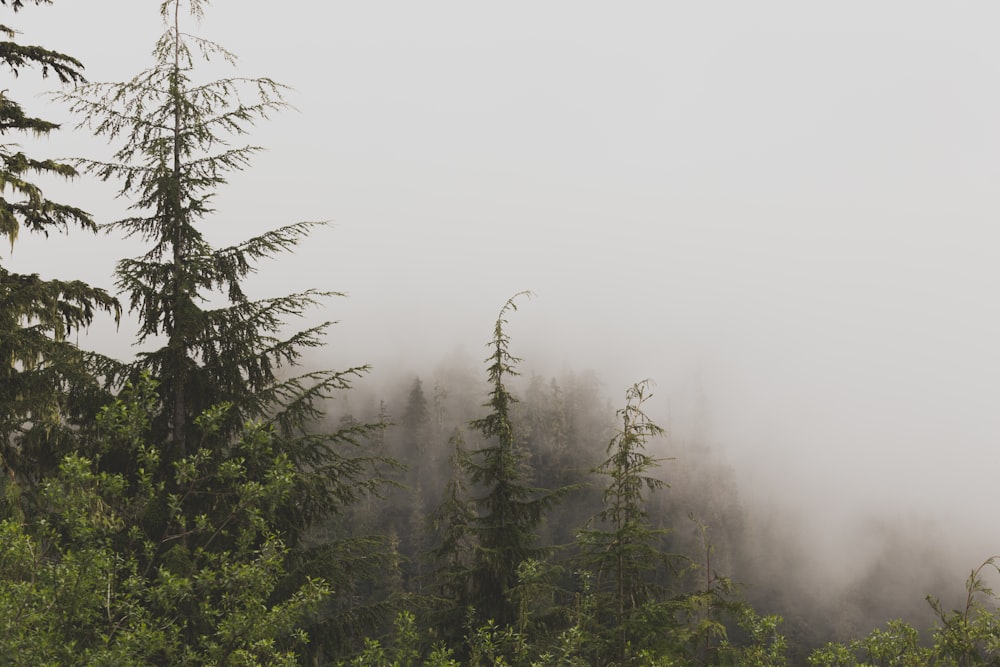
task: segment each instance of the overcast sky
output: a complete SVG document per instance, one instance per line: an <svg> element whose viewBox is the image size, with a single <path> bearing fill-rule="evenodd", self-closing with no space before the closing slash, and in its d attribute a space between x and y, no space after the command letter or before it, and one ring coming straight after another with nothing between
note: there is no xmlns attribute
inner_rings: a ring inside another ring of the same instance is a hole
<svg viewBox="0 0 1000 667"><path fill-rule="evenodd" d="M745 478L792 505L934 514L960 523L977 547L1000 550L993 514L1000 449L1000 315L998 311L1000 180L1000 5L992 2L721 2L453 1L275 2L216 0L198 31L240 55L240 75L267 75L293 87L288 99L296 108L259 127L250 140L269 149L219 197L215 237L227 241L302 218L334 221L293 258L263 266L262 292L312 287L347 291L320 316L340 320L324 360L337 365L372 362L376 373L420 368L459 345L478 358L502 302L519 289L537 293L510 320L514 350L530 369L595 368L614 397L645 376L659 382L657 411L679 413L702 391L710 408L712 438ZM161 26L154 0L58 0L51 8L28 8L9 22L24 31L23 41L71 53L84 61L91 81L126 79L143 67ZM67 240L25 242L1 257L19 269L75 277L110 286L114 260L131 251L116 239L89 240L76 233ZM83 179L58 190L106 222L121 212L108 187ZM101 151L84 133L66 130L40 144L53 157ZM7 85L12 93L38 86L27 72ZM111 347L123 355L129 330ZM59 108L45 113L74 124ZM973 552L970 568L990 553Z"/></svg>

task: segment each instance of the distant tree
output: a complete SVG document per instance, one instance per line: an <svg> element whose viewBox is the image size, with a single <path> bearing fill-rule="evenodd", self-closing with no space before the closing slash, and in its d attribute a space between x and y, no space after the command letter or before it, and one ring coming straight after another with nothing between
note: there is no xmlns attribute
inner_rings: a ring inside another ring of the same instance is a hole
<svg viewBox="0 0 1000 667"><path fill-rule="evenodd" d="M530 380L520 408L517 412L517 418L524 447L531 452L532 462L539 475L539 482L544 486L556 486L569 482L573 458L569 455L570 443L568 436L569 415L563 391L555 377L546 383L539 375L534 375Z"/></svg>
<svg viewBox="0 0 1000 667"><path fill-rule="evenodd" d="M426 443L420 442L420 430L428 425L430 418L428 403L423 388L423 384L420 378L416 376L411 386L403 416L402 425L407 429L407 433L415 447L426 447Z"/></svg>
<svg viewBox="0 0 1000 667"><path fill-rule="evenodd" d="M73 450L76 437L74 425L91 416L104 397L95 378L95 358L80 351L70 340L70 334L89 325L99 310L120 316L119 303L107 293L79 281L45 280L38 274L16 274L0 265L0 470L2 478L32 485L60 462L63 453ZM76 177L78 172L71 164L28 156L16 142L0 143L0 235L13 247L22 231L46 234L75 226L92 231L96 226L90 215L77 207L49 200L31 176ZM0 61L16 78L24 69L37 68L43 77L53 75L62 84L83 82L82 64L71 56L39 46L18 43L16 29L0 23ZM31 115L4 90L0 94L0 134L7 138L11 133L45 136L60 127L55 123ZM0 0L0 5L15 12L25 7L23 0ZM33 4L51 4L46 0L34 0Z"/></svg>
<svg viewBox="0 0 1000 667"><path fill-rule="evenodd" d="M476 515L464 477L468 454L465 448L461 431L456 429L449 440L453 450L449 459L450 475L445 485L441 502L430 514L430 529L434 545L425 556L430 566L430 591L441 599L443 610L433 622L440 634L451 639L456 639L464 621L467 605L471 603L469 580L474 539L473 530Z"/></svg>
<svg viewBox="0 0 1000 667"><path fill-rule="evenodd" d="M516 400L506 386L509 379L517 375L516 366L520 360L509 353L509 338L505 330L507 313L516 310L516 299L529 293L522 292L507 300L494 324L494 334L488 346L493 350L487 361L487 376L491 387L490 400L483 406L490 410L486 415L471 422L471 427L479 432L486 441L485 446L472 452L465 462L465 468L478 494L473 500L478 512L473 524L473 534L476 538L471 573L471 602L482 620L492 620L501 625L512 624L516 618L516 606L509 595L518 582L518 567L528 559L543 559L546 550L538 546L535 531L548 511L569 489L550 490L533 487L529 483L531 476L523 451L517 447L512 418L512 408Z"/></svg>
<svg viewBox="0 0 1000 667"><path fill-rule="evenodd" d="M401 464L395 475L398 485L388 490L377 509L380 533L393 532L397 534L401 565L408 590L418 592L423 582L423 553L428 549L427 509L436 499L427 492L427 487L435 484L436 480L432 479L434 454L430 450L430 415L421 380L418 376L410 383L401 417L388 426L385 441L386 453ZM388 423L388 413L382 419Z"/></svg>
<svg viewBox="0 0 1000 667"><path fill-rule="evenodd" d="M414 473L411 480L412 484L420 490L431 480L426 479L427 475L433 470L430 459L431 455L428 441L430 433L430 410L421 380L418 376L412 383L400 425L403 437L403 459L410 465Z"/></svg>

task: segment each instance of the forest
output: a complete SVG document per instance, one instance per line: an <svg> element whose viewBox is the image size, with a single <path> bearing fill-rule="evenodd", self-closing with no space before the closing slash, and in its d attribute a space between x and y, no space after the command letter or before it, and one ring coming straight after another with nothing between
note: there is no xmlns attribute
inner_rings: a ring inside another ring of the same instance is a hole
<svg viewBox="0 0 1000 667"><path fill-rule="evenodd" d="M208 0L162 0L163 31L149 64L127 81L95 84L84 78L82 61L17 30L19 11L59 11L53 0L0 0L6 14L0 53L9 77L47 77L81 126L73 131L36 116L5 90L0 95L2 182L0 232L13 248L23 234L100 234L142 242L143 252L117 262L114 289L0 269L0 662L12 665L246 665L616 667L811 665L815 667L1000 665L1000 615L989 579L1000 572L1000 560L988 558L969 573L964 591L924 591L927 628L899 618L873 619L871 608L848 620L826 618L781 585L783 562L767 552L748 526L732 472L695 436L685 443L648 414L656 383L646 378L610 392L588 371L542 377L521 357L509 324L534 304L532 293L514 291L483 327L483 357L444 359L432 375L403 377L374 393L356 388L371 368L316 369L308 356L325 345L330 322L296 328L307 309L342 295L323 286L280 297L258 298L245 287L263 259L294 252L322 222L294 222L224 248L210 244L205 226L224 217L212 198L263 149L245 141L257 124L288 107L283 84L246 75L226 47L194 33ZM130 213L118 221L99 220L74 204L49 200L40 184L53 177L112 182ZM30 139L51 135L47 150L67 131L92 132L113 146L113 157L60 160L23 152ZM77 334L100 318L138 323L134 337L122 325L122 350L135 344L133 358L117 359L80 347ZM224 65L234 74L212 79Z"/></svg>

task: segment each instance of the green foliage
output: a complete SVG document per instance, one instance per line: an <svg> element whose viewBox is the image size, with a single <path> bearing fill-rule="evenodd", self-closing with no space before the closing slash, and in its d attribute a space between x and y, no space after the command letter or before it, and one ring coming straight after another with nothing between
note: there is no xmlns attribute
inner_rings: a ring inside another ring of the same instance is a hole
<svg viewBox="0 0 1000 667"><path fill-rule="evenodd" d="M205 238L204 225L214 212L210 201L229 174L246 168L259 146L232 144L260 120L285 107L282 85L266 78L231 77L202 82L196 79L200 62L219 59L234 65L235 57L219 45L183 32L181 0L170 0L160 5L166 28L156 45L153 65L127 82L82 84L63 96L86 126L118 146L111 161L80 160L81 165L101 178L120 182L120 196L131 200L135 213L107 227L150 242L144 255L118 263L117 279L139 321L138 342L162 342L162 346L140 353L136 368L150 371L159 380L164 409L154 422L154 434L170 440L179 457L188 454L194 416L222 401L232 404L222 429L238 429L244 420L266 417L282 436L300 432L305 423L322 415L318 403L333 393L346 388L365 368L278 377L280 368L295 365L305 350L320 346L328 322L283 337L284 322L336 293L313 290L276 298L249 299L241 282L256 269L255 262L292 249L321 223L302 222L284 226L227 248L214 248ZM315 437L286 445L300 468L344 464L329 457L329 442ZM307 506L312 513L343 490L325 489L324 497ZM187 8L196 21L207 2L192 2Z"/></svg>
<svg viewBox="0 0 1000 667"><path fill-rule="evenodd" d="M100 178L119 180L121 196L132 200L136 214L108 226L151 243L143 256L118 263L118 283L139 319L139 342L164 341L163 346L140 354L135 368L157 376L163 408L153 421L153 437L171 443L171 457L184 457L197 449L195 416L223 402L229 406L216 425L221 445L248 419L264 419L272 430L277 448L294 464L297 477L286 507L297 506L295 515L287 515L289 535L355 498L366 462L343 458L337 448L355 446L370 429L360 425L332 435L304 434L307 424L321 415L320 401L347 387L363 368L278 377L282 366L294 366L306 349L320 346L325 323L283 338L279 335L287 318L297 316L331 293L312 290L283 297L252 300L244 293L241 282L255 270L255 261L295 247L318 223L304 222L285 226L227 248L215 249L205 239L202 222L211 214L213 193L226 182L227 174L245 168L258 146L232 146L232 140L248 132L255 122L284 107L283 87L267 78L230 77L206 82L195 81L198 61L219 58L232 64L236 58L217 44L182 32L181 2L169 0L160 5L166 28L154 51L154 64L126 83L81 85L62 97L85 119L82 123L119 146L111 162L80 161ZM208 3L190 2L187 9L196 20ZM206 302L227 299L229 304L208 308Z"/></svg>
<svg viewBox="0 0 1000 667"><path fill-rule="evenodd" d="M857 639L844 643L830 643L813 651L808 658L809 664L818 667L961 667L1000 665L1000 613L995 592L984 581L984 572L991 570L1000 573L1000 557L991 557L971 572L966 581L966 598L962 609L946 610L937 598L928 595L927 599L938 619L930 634L930 641L922 640L918 631L901 620L890 621L884 629L875 629L863 639Z"/></svg>
<svg viewBox="0 0 1000 667"><path fill-rule="evenodd" d="M966 581L966 598L964 607L960 610L945 611L939 600L929 595L927 599L938 619L938 624L933 633L936 651L943 657L962 667L973 665L1000 665L1000 613L997 609L998 596L983 580L984 573L990 570L1000 574L1000 557L995 556L988 559L970 573Z"/></svg>
<svg viewBox="0 0 1000 667"><path fill-rule="evenodd" d="M90 324L97 312L103 311L120 316L119 303L107 293L78 281L46 280L35 274L15 274L0 266L0 470L5 478L12 478L23 484L33 484L57 465L62 454L75 448L74 426L93 416L97 393L93 355L84 354L68 341L70 334ZM66 231L72 225L92 230L96 227L89 214L76 207L49 200L32 178L51 176L73 178L78 174L72 165L53 160L30 157L18 145L5 138L13 133L44 137L60 126L29 114L4 91L0 92L0 133L6 140L0 144L0 234L13 246L23 229L32 232ZM37 68L43 77L53 74L61 83L82 82L82 63L70 56L43 48L14 41L18 31L0 24L0 33L9 39L0 42L0 60L16 77L24 69ZM15 12L25 7L23 1L0 2Z"/></svg>
<svg viewBox="0 0 1000 667"><path fill-rule="evenodd" d="M745 643L738 645L725 640L719 650L720 664L737 665L743 667L785 667L786 663L787 639L778 631L784 619L777 615L760 616L752 609L744 605L738 612L738 625L747 634L748 639Z"/></svg>
<svg viewBox="0 0 1000 667"><path fill-rule="evenodd" d="M470 426L481 434L487 444L462 461L472 483L483 492L472 500L478 511L473 523L474 546L470 575L470 602L484 620L494 620L502 626L514 622L517 614L509 593L518 580L517 570L525 560L542 557L545 551L535 545L535 530L546 513L569 489L547 490L529 486L530 472L525 455L516 445L511 411L516 400L507 387L508 379L517 375L516 366L520 360L509 353L510 339L505 330L507 312L516 311L516 298L531 294L523 291L510 298L502 308L495 323L493 336L488 345L493 353L486 359L488 380L491 387L490 400L484 405L489 411L486 415L471 422Z"/></svg>
<svg viewBox="0 0 1000 667"><path fill-rule="evenodd" d="M0 359L0 436L0 465L8 476L12 475L23 483L33 484L46 472L53 469L62 454L72 450L77 442L74 426L92 417L97 404L105 400L95 377L95 358L81 351L67 339L71 332L89 324L99 308L117 314L117 302L104 292L77 281L45 280L38 275L14 274L0 267Z"/></svg>
<svg viewBox="0 0 1000 667"><path fill-rule="evenodd" d="M935 656L936 652L935 648L920 646L919 631L901 620L889 621L884 629L876 629L864 638L846 643L830 643L813 651L808 658L809 664L818 667L929 667L936 665L954 665L958 663L939 661Z"/></svg>
<svg viewBox="0 0 1000 667"><path fill-rule="evenodd" d="M668 557L658 545L666 531L649 526L644 494L667 486L664 481L648 473L662 461L644 452L646 440L663 434L662 429L649 419L642 407L648 397L649 380L633 385L626 393L626 405L616 413L623 424L607 446L607 459L593 470L609 480L602 497L604 505L578 537L583 566L596 574L594 593L600 597L607 618L600 620L608 633L603 642L619 664L626 664L632 652L629 647L647 632L644 609L663 598L657 592L653 576L668 563Z"/></svg>
<svg viewBox="0 0 1000 667"><path fill-rule="evenodd" d="M286 548L276 534L274 513L267 510L280 502L290 486L291 469L286 459L274 453L268 429L250 424L239 437L232 460L217 461L204 451L171 463L148 437L156 383L145 377L99 414L100 452L127 445L136 451L136 475L102 472L93 461L78 455L66 455L54 476L41 484L37 522L27 524L14 517L0 521L0 653L5 664L151 665L296 665L296 648L307 642L300 623L329 592L323 582L311 580L277 603L272 598L283 576ZM217 496L219 512L192 517L185 509L191 499L207 492ZM162 511L167 532L148 532L142 519L152 511ZM208 440L226 406L197 420ZM164 493L164 484L154 480L172 474L178 492ZM263 475L245 464L250 458L269 462ZM226 542L226 549L209 549L214 541Z"/></svg>
<svg viewBox="0 0 1000 667"><path fill-rule="evenodd" d="M330 431L317 429L324 402L345 389L367 369L299 371L297 365L306 351L321 346L328 322L288 334L286 322L337 293L315 290L271 298L251 298L242 287L260 260L291 250L321 223L301 222L284 226L222 249L208 242L205 227L214 218L213 197L232 174L247 168L260 147L239 143L255 124L284 107L284 87L270 79L237 76L201 81L200 72L222 62L235 67L235 56L216 43L190 34L181 26L198 21L208 4L202 0L164 0L159 6L165 29L154 49L152 65L125 83L83 83L61 96L94 133L107 139L116 149L109 161L79 160L81 166L98 177L119 183L119 196L130 201L132 214L105 227L148 243L143 255L118 262L117 281L138 321L138 342L147 345L128 370L133 379L147 372L158 380L149 434L164 465L148 467L127 446L113 445L98 458L103 470L124 474L131 483L144 478L152 491L148 507L136 519L147 534L162 536L151 545L144 567L187 573L200 558L224 560L231 549L249 548L245 523L270 526L275 540L288 547L280 551L285 576L273 594L275 600L289 599L313 578L329 579L339 599L325 604L315 624L333 623L334 612L350 626L373 627L374 608L353 610L359 579L383 573L391 556L371 553L384 542L331 532L316 540L325 523L383 484L377 465L389 462L360 452L382 425L354 424ZM178 607L188 614L201 615L193 598ZM322 640L348 634L325 625Z"/></svg>
<svg viewBox="0 0 1000 667"><path fill-rule="evenodd" d="M93 229L94 224L89 215L80 209L46 199L40 188L26 179L29 174L49 174L69 178L77 175L72 165L52 160L30 158L18 149L16 144L5 143L0 146L0 212L0 235L5 236L12 245L17 240L21 227L30 231L47 233L52 229L65 229L71 224ZM0 61L17 77L24 68L38 68L44 78L53 73L61 83L83 82L82 63L73 57L38 46L20 44L13 40L19 32L6 25L0 25L0 33L9 39L0 43ZM8 97L5 90L0 95L0 134L6 135L11 131L27 132L36 136L45 135L58 128L58 124L28 115L20 104ZM24 8L21 0L5 1L0 3L16 12Z"/></svg>
<svg viewBox="0 0 1000 667"><path fill-rule="evenodd" d="M459 667L460 663L452 658L452 651L440 645L433 646L423 659L417 647L421 645L420 637L417 631L415 617L411 612L405 611L397 615L390 647L386 648L378 640L366 639L363 652L349 661L342 661L337 664L343 667L415 667L419 664L423 667Z"/></svg>
<svg viewBox="0 0 1000 667"><path fill-rule="evenodd" d="M460 628L467 605L471 603L469 579L474 541L473 529L476 516L462 475L468 454L464 448L464 441L460 431L456 430L448 441L454 449L450 459L450 476L446 484L442 501L429 517L435 545L426 555L431 565L432 590L447 603L434 625L440 628L442 634L454 636L454 628Z"/></svg>

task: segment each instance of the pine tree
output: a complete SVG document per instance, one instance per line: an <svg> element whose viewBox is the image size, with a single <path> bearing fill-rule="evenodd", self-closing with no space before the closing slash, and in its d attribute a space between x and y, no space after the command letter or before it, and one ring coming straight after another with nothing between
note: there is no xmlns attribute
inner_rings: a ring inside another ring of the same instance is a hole
<svg viewBox="0 0 1000 667"><path fill-rule="evenodd" d="M663 461L645 452L645 442L664 433L643 411L643 405L651 395L647 393L649 380L633 385L626 393L626 406L617 412L622 426L609 443L607 449L608 458L593 470L609 480L602 497L604 505L579 536L584 566L597 574L595 593L603 598L610 617L606 624L610 631L614 658L620 666L626 664L631 644L641 635L638 611L648 602L655 600L655 589L651 576L665 561L665 555L657 545L666 532L653 528L648 521L644 493L663 488L666 482L648 473Z"/></svg>
<svg viewBox="0 0 1000 667"><path fill-rule="evenodd" d="M413 382L407 400L400 425L403 430L403 445L407 459L416 462L416 483L420 485L428 464L428 430L430 422L430 415L428 403L424 392L421 380L418 376Z"/></svg>
<svg viewBox="0 0 1000 667"><path fill-rule="evenodd" d="M546 490L529 486L530 472L523 451L517 447L511 411L516 400L505 384L517 374L516 365L520 360L509 353L509 338L505 330L507 313L516 310L516 298L531 293L521 292L510 298L502 308L495 323L492 340L488 344L493 353L487 358L487 376L491 386L490 401L484 405L490 412L469 424L486 439L486 445L470 454L464 463L471 480L483 493L474 499L478 514L473 525L476 542L471 572L471 602L482 620L492 620L501 625L513 624L517 610L509 597L518 582L517 569L526 560L543 558L547 550L537 546L535 531L546 513L569 489Z"/></svg>
<svg viewBox="0 0 1000 667"><path fill-rule="evenodd" d="M120 261L116 279L139 323L138 343L149 345L132 365L133 377L146 371L158 381L159 406L149 435L169 460L179 463L201 457L222 461L234 455L235 438L251 420L270 430L274 452L290 460L295 480L281 503L270 508L269 520L292 551L288 568L298 578L286 587L293 592L306 575L328 577L340 593L355 573L346 572L352 564L371 571L385 563L376 557L360 558L367 546L306 542L309 530L379 485L371 460L352 451L380 428L354 423L327 433L314 429L324 401L367 370L366 366L342 371L316 370L302 373L295 368L305 350L321 346L328 321L285 337L285 322L336 293L312 290L286 296L252 299L243 289L243 280L256 270L256 261L290 250L321 223L300 222L275 229L230 247L214 248L206 238L205 225L213 216L212 198L230 175L247 167L259 147L235 143L259 121L284 108L283 87L269 78L234 77L202 81L200 64L221 60L235 67L235 56L214 42L186 33L181 25L200 18L209 2L202 0L163 0L159 8L166 29L154 48L152 65L125 83L82 84L62 97L94 132L118 147L110 161L81 160L83 167L103 179L120 183L120 196L131 202L132 215L108 225L108 229L149 242L148 250L137 258ZM186 506L192 521L226 509L218 500L232 490L218 489L200 496ZM202 437L197 418L221 405L225 406L211 439ZM201 531L193 530L178 537L179 547L192 551L209 548ZM161 519L167 508L151 509L142 520L147 532L168 531ZM114 470L134 468L136 462L124 451L117 461L106 456L102 463ZM215 535L210 548L226 549L226 539ZM149 556L153 564L166 557L166 546ZM255 473L266 475L266 460ZM169 492L174 481L163 479Z"/></svg>
<svg viewBox="0 0 1000 667"><path fill-rule="evenodd" d="M404 467L399 474L399 486L388 491L380 507L382 533L389 526L398 533L400 553L404 556L403 562L408 590L418 593L422 583L423 570L421 555L430 547L426 540L427 509L436 498L427 498L427 486L433 482L433 458L429 449L430 414L421 381L419 376L412 381L400 419L389 430L387 453Z"/></svg>
<svg viewBox="0 0 1000 667"><path fill-rule="evenodd" d="M532 458L543 485L553 486L569 482L573 464L573 457L569 456L568 423L568 415L565 398L557 380L553 378L548 382L544 382L541 376L536 375L531 378L518 416L523 424L521 435L526 448L531 452Z"/></svg>
<svg viewBox="0 0 1000 667"><path fill-rule="evenodd" d="M112 161L82 161L83 165L101 178L120 181L120 196L131 200L135 214L111 224L108 229L147 240L151 245L144 255L118 263L117 280L139 322L138 342L160 344L139 354L135 369L149 372L158 380L163 409L154 425L154 436L170 444L177 458L193 452L194 417L218 403L231 403L226 428L239 429L248 419L264 419L275 428L309 488L306 495L294 498L308 514L326 514L326 507L350 500L356 492L350 482L359 474L334 453L329 435L300 436L310 420L321 417L320 400L350 386L350 380L368 370L365 366L342 371L316 371L285 377L281 367L294 368L305 350L320 346L329 321L282 338L283 323L335 293L316 290L255 300L244 293L242 283L260 259L291 250L320 223L302 222L284 226L230 247L214 249L206 239L203 227L213 210L211 200L230 174L246 168L259 146L231 144L258 121L285 107L282 86L270 79L234 77L203 82L196 80L198 57L235 64L235 56L216 43L182 32L182 1L163 0L160 10L166 29L154 49L154 65L126 83L85 84L63 96L94 132L120 145ZM354 440L371 430L360 424L343 430L343 439ZM203 14L207 0L189 0L188 12L195 20ZM344 485L337 483L330 467L336 465ZM206 305L212 300L229 302L213 308Z"/></svg>
<svg viewBox="0 0 1000 667"><path fill-rule="evenodd" d="M467 606L470 602L469 577L473 544L473 529L476 516L463 475L468 456L460 429L456 429L448 440L453 450L449 459L450 475L444 489L442 500L429 517L436 546L426 554L432 570L430 590L442 599L444 607L434 624L442 634L454 640L463 623Z"/></svg>
<svg viewBox="0 0 1000 667"><path fill-rule="evenodd" d="M60 461L60 454L74 448L75 434L74 424L93 414L102 398L90 362L95 360L68 341L71 333L89 325L99 310L119 316L119 303L106 292L79 281L45 280L38 274L16 274L0 265L0 469L5 479L32 485ZM74 178L78 173L70 163L29 157L18 144L8 141L0 144L0 233L13 247L22 231L48 235L51 231L67 231L71 226L93 231L96 227L90 215L79 208L49 200L38 185L30 180L32 176ZM43 77L53 75L63 84L83 81L82 64L71 56L39 46L17 43L17 30L0 23L0 61L16 78L24 68L39 69ZM13 133L45 136L60 127L55 123L31 115L4 90L0 94L0 134L6 137ZM21 0L0 0L0 5L17 13L26 4ZM34 4L52 4L47 0L34 0Z"/></svg>
<svg viewBox="0 0 1000 667"><path fill-rule="evenodd" d="M409 504L422 508L431 507L436 500L433 485L441 472L437 467L440 463L438 454L430 447L432 430L430 406L423 389L423 383L419 377L413 380L399 427L402 431L401 450L398 458L409 467L407 482L412 489Z"/></svg>

